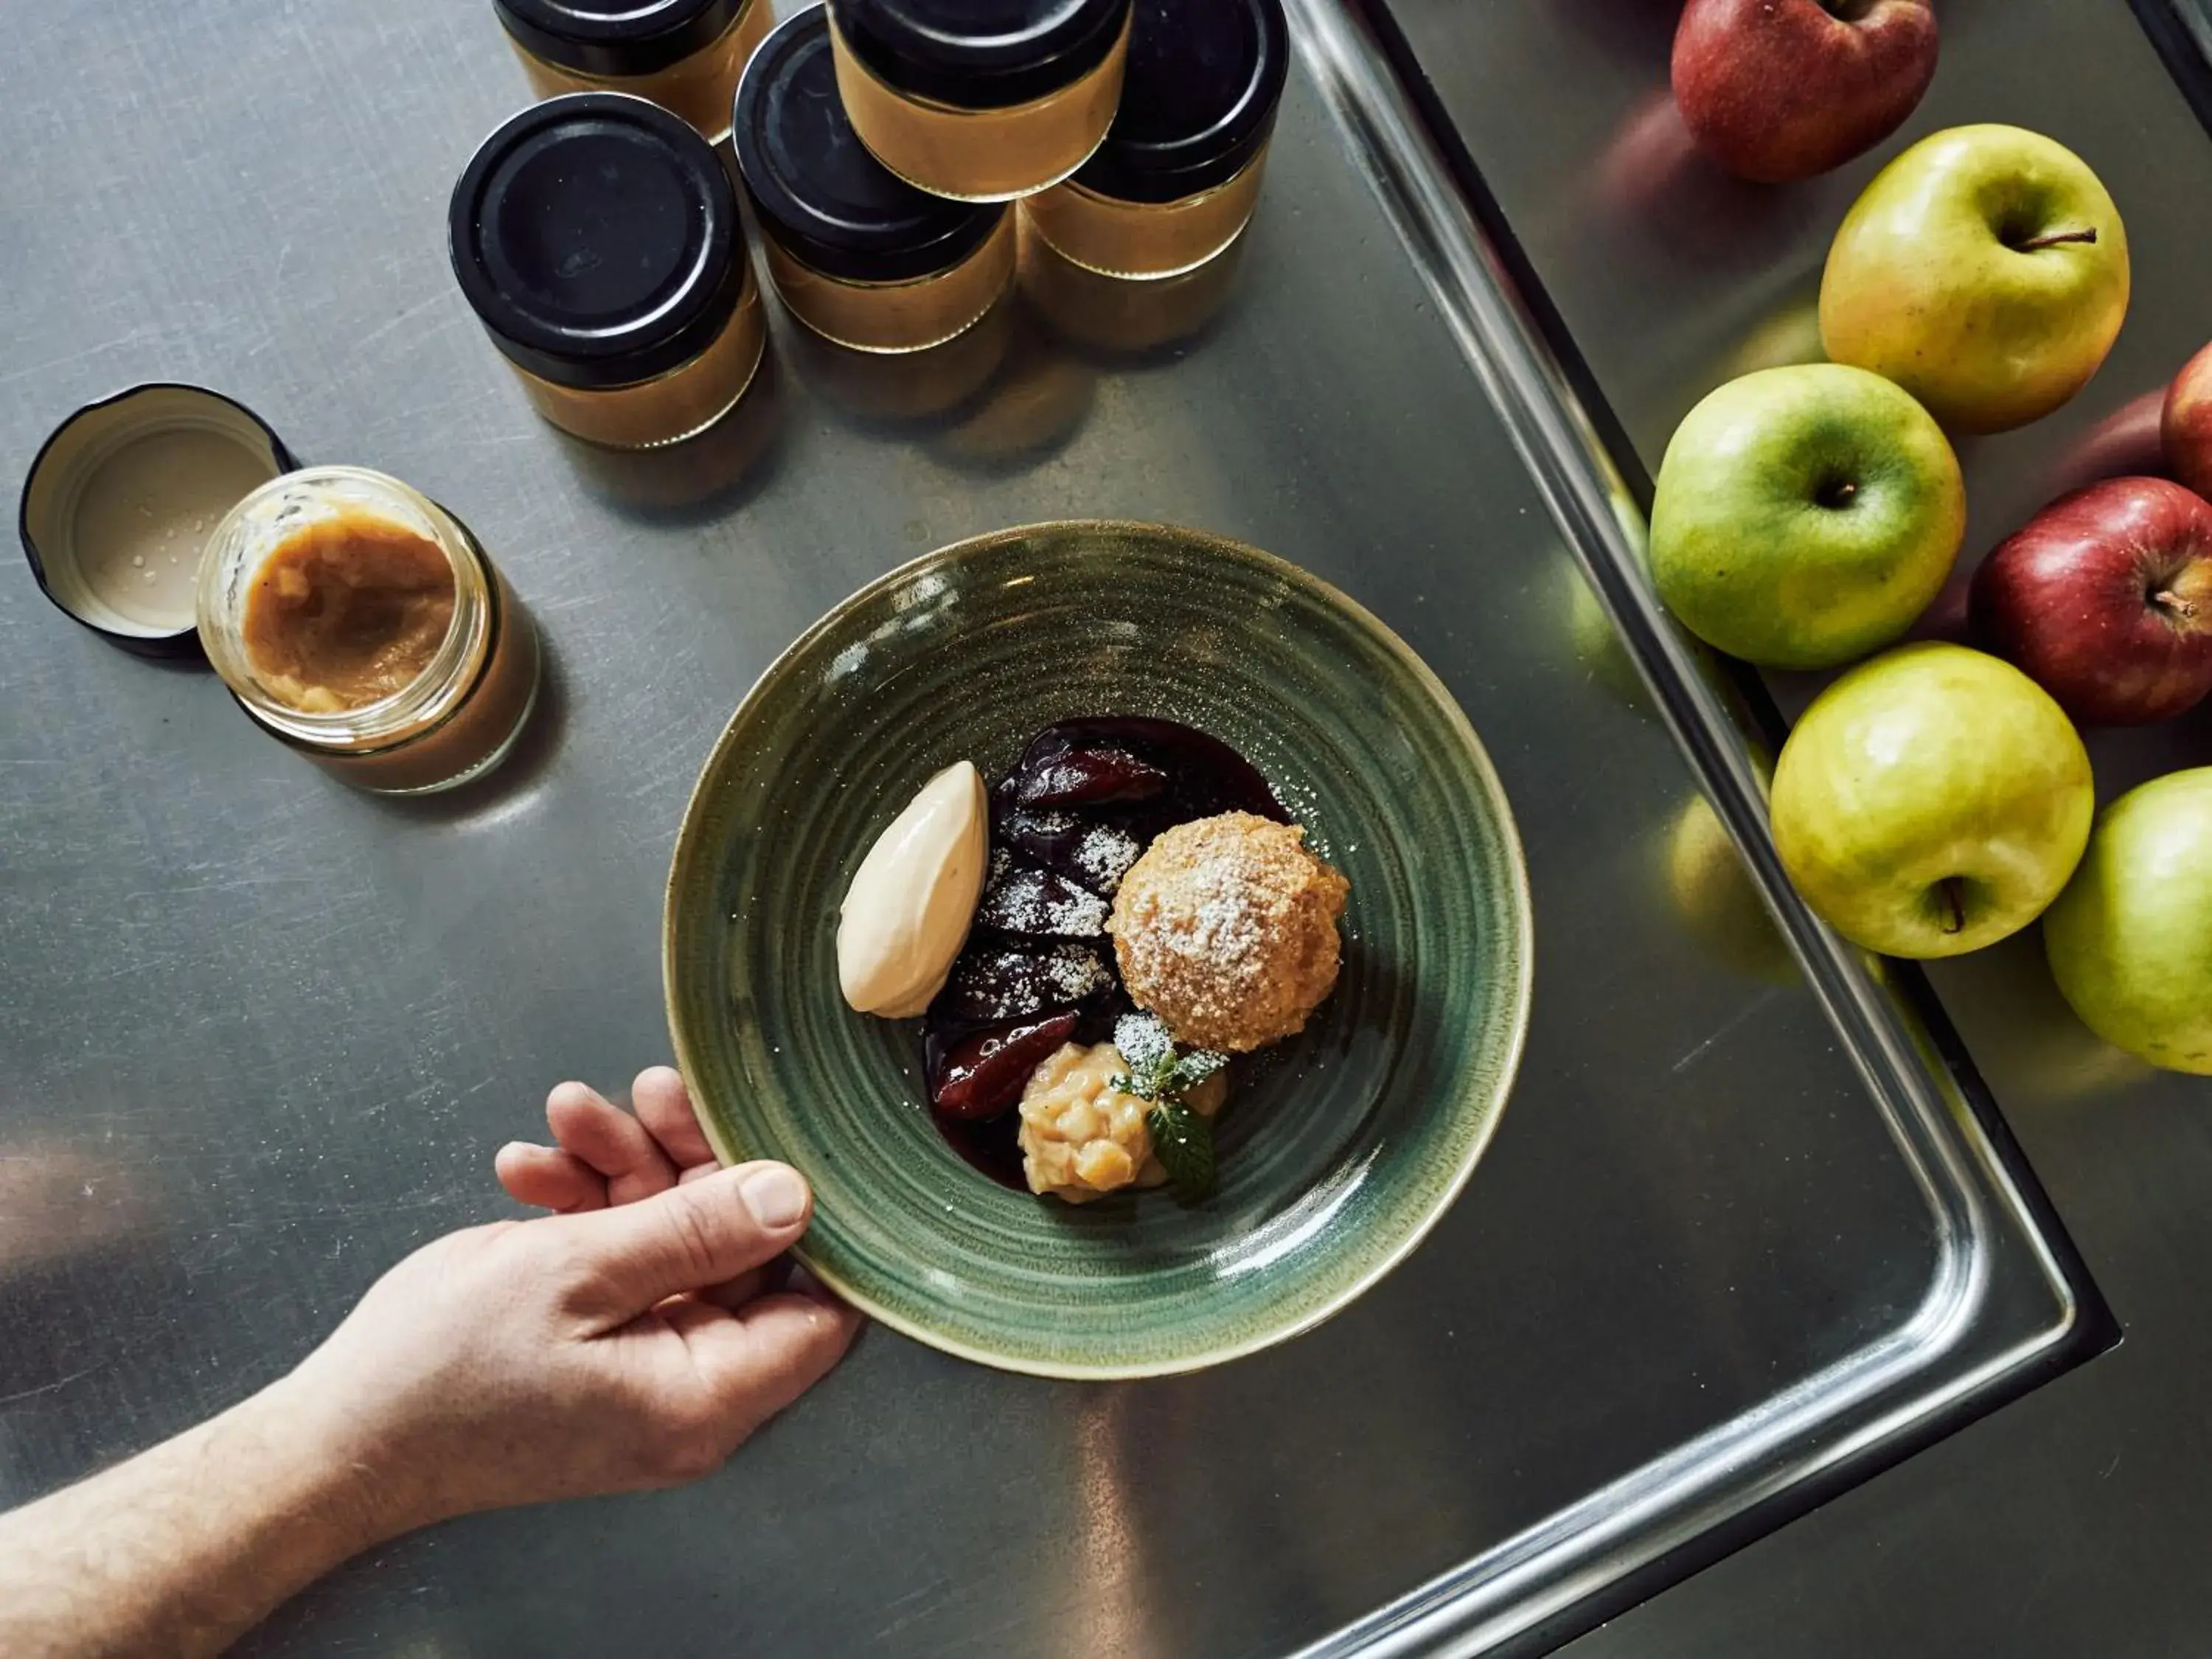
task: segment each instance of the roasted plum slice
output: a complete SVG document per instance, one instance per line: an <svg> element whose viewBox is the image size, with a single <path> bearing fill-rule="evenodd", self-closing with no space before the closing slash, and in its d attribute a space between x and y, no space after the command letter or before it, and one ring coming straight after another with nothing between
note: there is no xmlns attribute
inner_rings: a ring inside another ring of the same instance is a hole
<svg viewBox="0 0 2212 1659"><path fill-rule="evenodd" d="M1164 770L1118 747L1077 748L1024 767L1014 792L1015 803L1024 807L1091 806L1149 800L1167 792L1170 779Z"/></svg>
<svg viewBox="0 0 2212 1659"><path fill-rule="evenodd" d="M961 956L929 1011L933 1024L988 1024L1036 1018L1046 1012L1109 993L1119 982L1106 953L1086 943L1064 942L1039 946L972 943Z"/></svg>
<svg viewBox="0 0 2212 1659"><path fill-rule="evenodd" d="M1080 1017L1072 1008L1042 1018L985 1027L954 1042L935 1029L926 1036L925 1060L933 1106L945 1115L965 1121L980 1121L998 1116L1018 1103L1025 1083L1036 1066L1073 1036Z"/></svg>
<svg viewBox="0 0 2212 1659"><path fill-rule="evenodd" d="M1025 937L1078 939L1103 937L1109 907L1104 897L1051 871L1008 860L999 866L982 895L974 921L977 927Z"/></svg>
<svg viewBox="0 0 2212 1659"><path fill-rule="evenodd" d="M1111 899L1124 875L1142 851L1144 840L1118 823L1055 809L1016 809L1002 812L993 831L1004 846L1035 864L1062 876L1104 898Z"/></svg>
<svg viewBox="0 0 2212 1659"><path fill-rule="evenodd" d="M1040 732L1026 748L1016 769L1017 780L1035 775L1075 752L1112 750L1124 752L1165 774L1170 781L1164 803L1174 810L1158 827L1238 809L1286 823L1291 818L1258 770L1231 746L1202 732L1173 720L1135 716L1091 716L1064 721Z"/></svg>

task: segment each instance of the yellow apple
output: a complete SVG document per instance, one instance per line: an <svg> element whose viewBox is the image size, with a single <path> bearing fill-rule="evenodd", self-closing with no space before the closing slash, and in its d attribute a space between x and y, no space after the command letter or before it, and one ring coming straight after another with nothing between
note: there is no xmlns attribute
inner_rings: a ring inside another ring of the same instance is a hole
<svg viewBox="0 0 2212 1659"><path fill-rule="evenodd" d="M2124 319L2130 283L2126 237L2114 201L2083 161L2047 137L2006 125L1980 125L1941 131L1903 152L1875 177L1846 215L1828 254L1820 297L1820 332L1830 359L1871 370L1899 383L1949 428L1975 433L2008 429L2040 417L2075 395L2103 362Z"/></svg>

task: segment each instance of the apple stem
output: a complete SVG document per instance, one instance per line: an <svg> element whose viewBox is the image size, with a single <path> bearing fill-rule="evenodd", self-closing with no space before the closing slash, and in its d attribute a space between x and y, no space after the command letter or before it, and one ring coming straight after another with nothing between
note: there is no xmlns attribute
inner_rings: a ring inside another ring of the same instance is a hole
<svg viewBox="0 0 2212 1659"><path fill-rule="evenodd" d="M2094 227L2083 230L2051 234L2015 244L2015 251L2028 252L2064 244L2095 244L2098 234Z"/></svg>
<svg viewBox="0 0 2212 1659"><path fill-rule="evenodd" d="M1959 878L1946 878L1937 884L1945 909L1943 929L1946 934L1956 934L1963 931L1965 924L1962 884Z"/></svg>
<svg viewBox="0 0 2212 1659"><path fill-rule="evenodd" d="M2154 590L2150 597L2153 603L2168 611L2178 619L2185 622L2194 620L2197 615L2197 606L2192 600L2169 588Z"/></svg>

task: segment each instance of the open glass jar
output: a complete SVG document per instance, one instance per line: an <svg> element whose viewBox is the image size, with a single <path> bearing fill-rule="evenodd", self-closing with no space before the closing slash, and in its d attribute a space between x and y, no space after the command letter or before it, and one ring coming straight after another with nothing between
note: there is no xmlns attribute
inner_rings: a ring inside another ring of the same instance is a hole
<svg viewBox="0 0 2212 1659"><path fill-rule="evenodd" d="M262 728L351 785L380 793L416 794L452 787L485 774L507 756L534 705L541 659L534 626L471 532L453 516L400 481L363 468L321 465L285 474L248 494L216 527L202 556L197 594L198 632L210 662L242 708Z"/></svg>

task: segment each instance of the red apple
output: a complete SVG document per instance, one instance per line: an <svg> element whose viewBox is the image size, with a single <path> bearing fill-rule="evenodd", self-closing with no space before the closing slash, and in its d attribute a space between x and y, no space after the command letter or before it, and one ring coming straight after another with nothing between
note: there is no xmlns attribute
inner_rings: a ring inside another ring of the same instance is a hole
<svg viewBox="0 0 2212 1659"><path fill-rule="evenodd" d="M2212 490L2212 345L2206 346L2190 359L2170 384L2162 410L2161 435L2168 468L2175 477L2202 495Z"/></svg>
<svg viewBox="0 0 2212 1659"><path fill-rule="evenodd" d="M2050 504L1990 555L1973 577L1969 614L1978 640L2037 680L2077 721L2109 725L2140 724L2178 715L2212 692L2212 503L2167 479L2140 477L2106 480Z"/></svg>
<svg viewBox="0 0 2212 1659"><path fill-rule="evenodd" d="M1936 70L1939 30L1929 0L1687 0L1674 35L1671 73L1674 99L1696 142L1723 166L1742 177L1771 184L1801 180L1832 168L1871 148L1897 129L1917 106Z"/></svg>

